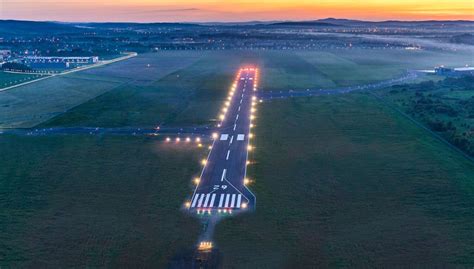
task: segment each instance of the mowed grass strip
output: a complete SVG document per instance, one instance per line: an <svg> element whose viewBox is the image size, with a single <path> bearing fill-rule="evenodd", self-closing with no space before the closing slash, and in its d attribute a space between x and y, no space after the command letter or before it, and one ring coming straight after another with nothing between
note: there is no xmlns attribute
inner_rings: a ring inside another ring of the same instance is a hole
<svg viewBox="0 0 474 269"><path fill-rule="evenodd" d="M84 136L31 137L2 136L0 144L0 198L0 266L8 268L57 268L86 267L91 268L106 267L163 268L177 252L191 247L196 243L201 227L197 220L180 211L180 207L192 190L190 180L200 169L199 160L207 154L204 150L189 146L168 145L150 138L113 136L104 138Z"/></svg>
<svg viewBox="0 0 474 269"><path fill-rule="evenodd" d="M241 62L240 57L230 55L226 53L216 53L202 58L190 66L176 71L147 85L125 85L95 98L41 125L41 127L64 126L86 126L119 127L128 126L151 127L163 124L168 126L181 125L199 125L212 123L217 115Z"/></svg>
<svg viewBox="0 0 474 269"><path fill-rule="evenodd" d="M350 95L287 100L264 103L259 107L256 123L255 151L250 158L256 163L249 166L249 178L257 180L251 187L257 196L257 212L225 220L217 226L215 240L217 245L224 254L224 268L316 268L339 267L438 267L471 266L474 262L474 235L472 231L474 200L474 165L395 112L383 106L370 96L356 94Z"/></svg>

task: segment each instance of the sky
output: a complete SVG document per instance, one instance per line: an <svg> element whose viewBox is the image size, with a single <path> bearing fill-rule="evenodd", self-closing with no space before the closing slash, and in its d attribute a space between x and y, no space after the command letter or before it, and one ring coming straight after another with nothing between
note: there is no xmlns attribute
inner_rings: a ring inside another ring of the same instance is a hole
<svg viewBox="0 0 474 269"><path fill-rule="evenodd" d="M145 22L214 22L218 21L229 22L260 20L308 20L332 17L337 18L347 18L367 20L427 20L432 19L445 20L474 20L474 0L365 0L361 1L347 0L266 0L256 1L252 0L0 0L0 19L13 19L47 21L100 22L106 21Z"/></svg>

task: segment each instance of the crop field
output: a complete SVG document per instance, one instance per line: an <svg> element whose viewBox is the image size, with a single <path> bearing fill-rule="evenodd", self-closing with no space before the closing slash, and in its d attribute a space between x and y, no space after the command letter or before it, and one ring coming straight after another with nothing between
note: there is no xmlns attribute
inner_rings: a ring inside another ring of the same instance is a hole
<svg viewBox="0 0 474 269"><path fill-rule="evenodd" d="M26 82L40 77L42 76L37 75L23 74L9 73L0 71L0 89L3 88L15 85L21 83Z"/></svg>
<svg viewBox="0 0 474 269"><path fill-rule="evenodd" d="M257 181L251 186L258 198L256 213L226 220L217 226L216 245L224 254L224 268L307 268L348 267L362 268L393 267L467 267L474 263L474 235L472 231L474 199L474 166L467 159L432 137L425 131L390 109L377 102L375 98L359 94L341 96L308 98L269 102L259 106L256 124L255 153L250 157L255 163L249 167L249 178Z"/></svg>
<svg viewBox="0 0 474 269"><path fill-rule="evenodd" d="M23 137L3 135L0 140L0 208L0 267L4 268L109 267L136 267L163 268L177 251L193 246L201 228L197 220L187 216L179 210L184 200L191 190L190 180L200 169L199 160L207 154L203 148L168 145L150 138L117 136L109 137L69 136L41 137Z"/></svg>

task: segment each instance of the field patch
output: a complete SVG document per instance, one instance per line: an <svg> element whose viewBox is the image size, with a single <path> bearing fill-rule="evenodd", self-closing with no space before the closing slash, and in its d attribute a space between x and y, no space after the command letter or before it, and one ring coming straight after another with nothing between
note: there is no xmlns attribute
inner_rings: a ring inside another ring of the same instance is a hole
<svg viewBox="0 0 474 269"><path fill-rule="evenodd" d="M408 120L377 102L375 98L359 94L341 96L306 98L269 102L259 106L256 123L255 153L250 157L255 163L249 166L249 177L257 182L251 186L257 196L257 209L255 213L226 220L217 226L216 244L224 253L224 266L236 268L298 268L345 267L437 267L467 266L473 264L474 236L470 231L474 218L469 213L474 206L474 170L472 164L463 157Z"/></svg>
<svg viewBox="0 0 474 269"><path fill-rule="evenodd" d="M97 68L62 76L55 77L16 88L10 91L0 92L0 128L25 128L32 127L68 111L72 108L125 84L133 86L140 85L144 83L151 83L173 72L185 65L190 64L201 57L199 52L189 58L183 57L188 54L176 54L176 52L158 54L151 54L140 56L124 61ZM145 64L150 62L150 67Z"/></svg>
<svg viewBox="0 0 474 269"><path fill-rule="evenodd" d="M194 63L182 69L173 72L147 85L125 85L91 100L41 125L42 127L61 126L92 126L111 127L128 126L151 127L164 124L168 126L179 125L200 125L213 123L216 117L231 84L236 71L240 66L242 59L238 56L233 56L226 53L216 53L201 58Z"/></svg>
<svg viewBox="0 0 474 269"><path fill-rule="evenodd" d="M185 51L164 51L162 52L141 54L126 61L123 61L102 67L90 69L76 74L79 76L98 77L118 80L124 82L128 82L134 85L145 85L153 82L164 76L165 76L174 71L185 67L195 62L205 55L207 54L207 52Z"/></svg>
<svg viewBox="0 0 474 269"><path fill-rule="evenodd" d="M0 89L22 83L35 79L42 77L43 76L38 75L28 74L21 74L4 72L0 71Z"/></svg>
<svg viewBox="0 0 474 269"><path fill-rule="evenodd" d="M177 251L188 248L195 244L201 227L198 220L185 215L180 210L184 199L191 193L190 179L197 174L200 168L199 161L207 152L201 148L170 146L151 138L114 136L110 137L72 136L40 137L9 136L3 135L0 141L0 208L0 266L17 268L32 267L142 267L163 268Z"/></svg>

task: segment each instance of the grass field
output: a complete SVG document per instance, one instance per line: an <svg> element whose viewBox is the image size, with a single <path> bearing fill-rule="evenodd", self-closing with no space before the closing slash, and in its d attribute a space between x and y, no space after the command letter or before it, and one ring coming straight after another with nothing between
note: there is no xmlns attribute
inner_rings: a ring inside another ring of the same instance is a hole
<svg viewBox="0 0 474 269"><path fill-rule="evenodd" d="M269 102L259 107L256 131L256 151L251 158L257 162L250 167L249 177L257 181L252 187L258 198L257 211L253 214L226 220L217 227L216 244L224 254L224 268L316 268L339 267L361 268L394 267L468 267L474 263L474 235L472 231L474 200L474 165L401 116L380 104L371 97L360 95L346 95L338 97L325 97Z"/></svg>
<svg viewBox="0 0 474 269"><path fill-rule="evenodd" d="M268 52L261 54L262 60L262 89L275 91L292 89L297 90L309 88L313 89L322 88L331 88L364 84L389 79L397 76L409 69L428 69L441 65L458 67L466 64L473 65L472 51L466 52L446 52L391 50L375 50L352 49L348 50L305 51L295 52Z"/></svg>
<svg viewBox="0 0 474 269"><path fill-rule="evenodd" d="M9 73L0 71L0 89L3 88L15 85L21 83L26 82L40 77L42 76L36 75L23 74Z"/></svg>
<svg viewBox="0 0 474 269"><path fill-rule="evenodd" d="M463 54L454 54L447 52L414 52L393 50L379 51L339 50L341 51L310 52L306 51L292 52L273 51L263 52L240 52L234 51L212 52L167 52L150 59L144 56L104 68L90 70L74 74L73 78L85 78L84 83L89 83L92 79L112 81L120 84L113 90L96 96L43 123L40 127L63 126L96 126L107 127L130 126L155 126L159 124L172 125L201 125L213 122L224 95L238 67L248 63L257 63L263 70L261 88L265 90L282 90L312 88L332 88L350 85L358 85L391 78L400 74L410 68L428 68L440 63L452 64L467 61ZM169 69L159 69L164 63ZM418 64L412 64L415 58Z"/></svg>
<svg viewBox="0 0 474 269"><path fill-rule="evenodd" d="M112 91L97 97L74 108L64 114L45 123L40 126L106 126L110 127L125 126L132 126L151 127L159 124L174 125L198 125L210 123L217 115L219 107L221 106L237 70L241 64L242 58L223 53L216 53L204 57L184 68L175 71L147 85L134 85L126 84Z"/></svg>
<svg viewBox="0 0 474 269"><path fill-rule="evenodd" d="M468 266L473 264L474 240L472 231L474 200L474 166L416 126L368 96L353 94L341 96L309 98L262 103L257 114L255 164L249 167L250 175L257 183L251 187L258 196L257 212L226 220L217 226L216 243L224 254L224 262L227 268L400 267ZM175 253L196 243L201 225L178 210L191 191L190 179L201 171L198 162L207 152L197 149L168 147L152 138L120 136L57 136L33 137L1 135L0 140L0 238L0 267L131 267L162 268ZM171 52L141 56L122 63L58 78L0 94L0 127L111 126L197 125L212 123L239 65L258 62L262 69L262 89L267 90L284 90L311 87L331 87L363 83L395 76L420 59L420 68L426 68L443 61L461 61L464 56L441 52L435 55L424 52L416 60L404 52L380 51L351 56L350 51L304 52L234 52L227 51L196 55L191 52ZM384 64L398 63L385 69Z"/></svg>
<svg viewBox="0 0 474 269"><path fill-rule="evenodd" d="M188 58L186 52L182 58L175 52L168 53L141 55L126 61L130 68L122 67L123 62L72 74L48 79L0 93L0 128L22 127L20 128L32 127L50 119L94 98L120 86L142 84L147 82L144 78L151 82L157 80L183 66L188 65L199 59L197 55ZM129 76L124 75L124 69Z"/></svg>
<svg viewBox="0 0 474 269"><path fill-rule="evenodd" d="M163 268L177 251L194 246L201 228L197 220L186 216L179 210L187 195L191 193L190 179L200 170L199 160L207 153L203 149L180 147L166 145L153 139L116 136L112 137L65 136L49 137L20 137L3 135L0 140L0 208L0 268L65 268L132 267Z"/></svg>

